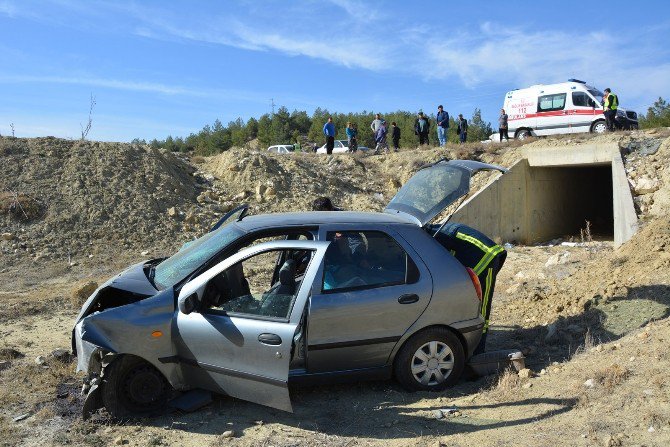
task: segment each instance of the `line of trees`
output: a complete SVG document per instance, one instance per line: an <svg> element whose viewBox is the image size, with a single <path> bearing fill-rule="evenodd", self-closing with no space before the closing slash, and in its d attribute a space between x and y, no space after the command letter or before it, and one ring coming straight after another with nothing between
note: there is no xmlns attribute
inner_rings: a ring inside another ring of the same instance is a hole
<svg viewBox="0 0 670 447"><path fill-rule="evenodd" d="M163 140L152 139L148 144L156 148L165 148L172 151L193 152L199 155L211 155L225 151L232 147L241 147L257 137L260 148L264 148L274 144L293 144L298 143L302 145L314 143L320 146L324 143L322 128L328 117L332 116L336 129L336 139L346 139L345 129L347 122L355 123L359 130L359 146L374 147L374 138L369 126L374 118L374 113L365 111L356 113L331 113L325 109L317 108L310 117L305 111L290 111L285 107L280 107L275 114L265 114L258 119L252 118L246 121L239 118L225 126L217 119L212 125L205 125L203 129L186 137L175 137L169 136ZM418 137L414 133L414 125L416 114L406 111L398 111L382 115L389 125L395 121L401 130L400 147L414 147L418 145ZM493 131L491 124L482 120L480 108L475 110L468 122L468 141L486 140ZM456 118L450 114L449 142L458 142ZM435 115L431 115L430 143L437 143ZM132 143L147 144L145 140L135 139Z"/></svg>
<svg viewBox="0 0 670 447"><path fill-rule="evenodd" d="M639 118L639 123L641 128L663 127L670 127L670 104L661 97L659 97L652 106L648 108L646 115L641 115Z"/></svg>

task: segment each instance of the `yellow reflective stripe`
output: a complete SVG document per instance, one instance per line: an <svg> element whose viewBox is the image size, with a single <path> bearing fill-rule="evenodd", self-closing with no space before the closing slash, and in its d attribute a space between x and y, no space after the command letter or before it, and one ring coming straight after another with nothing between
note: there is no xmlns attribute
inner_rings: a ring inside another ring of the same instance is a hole
<svg viewBox="0 0 670 447"><path fill-rule="evenodd" d="M488 252L489 248L484 244L480 241L475 238L465 234L458 232L457 231L456 236L457 238L471 243L479 248L484 252Z"/></svg>
<svg viewBox="0 0 670 447"><path fill-rule="evenodd" d="M504 248L498 245L496 245L487 252L473 269L477 275L480 275L495 256L504 251Z"/></svg>
<svg viewBox="0 0 670 447"><path fill-rule="evenodd" d="M486 317L486 313L488 304L490 299L490 292L491 288L493 268L489 268L487 274L485 284L485 290L483 300L481 313L485 320L484 326L483 333L487 332L488 327L489 325L489 321Z"/></svg>

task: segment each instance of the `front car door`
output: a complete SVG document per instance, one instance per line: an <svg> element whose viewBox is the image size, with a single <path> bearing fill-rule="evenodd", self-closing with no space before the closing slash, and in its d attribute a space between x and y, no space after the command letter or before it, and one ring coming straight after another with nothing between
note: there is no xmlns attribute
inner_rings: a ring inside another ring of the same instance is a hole
<svg viewBox="0 0 670 447"><path fill-rule="evenodd" d="M299 328L307 299L327 248L328 242L304 241L274 241L257 245L241 251L203 273L186 284L179 294L180 303L195 293L202 302L201 309L188 314L178 311L176 316L178 356L177 360L181 363L185 381L190 387L206 389L256 403L292 412L287 384L294 337ZM288 258L276 279L275 268L276 258L283 256Z"/></svg>
<svg viewBox="0 0 670 447"><path fill-rule="evenodd" d="M570 96L572 102L572 106L569 110L569 118L571 129L571 133L576 133L589 132L592 124L599 109L594 100L586 91L572 90Z"/></svg>

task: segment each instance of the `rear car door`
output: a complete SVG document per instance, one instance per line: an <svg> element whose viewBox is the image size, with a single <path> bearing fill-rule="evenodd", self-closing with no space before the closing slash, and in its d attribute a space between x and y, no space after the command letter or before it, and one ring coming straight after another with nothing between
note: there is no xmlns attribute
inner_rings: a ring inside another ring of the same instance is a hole
<svg viewBox="0 0 670 447"><path fill-rule="evenodd" d="M535 129L536 135L548 135L565 133L569 133L569 123L568 112L566 108L566 103L567 93L563 93L543 94L542 91L538 98L537 109L537 119Z"/></svg>
<svg viewBox="0 0 670 447"><path fill-rule="evenodd" d="M179 310L176 317L178 356L173 360L181 363L185 381L189 386L226 394L237 398L292 412L287 384L294 337L300 326L306 302L327 247L328 242L302 241L274 241L257 245L241 251L203 273L186 284L180 292L179 301L195 294L204 302L199 310L186 314ZM279 280L274 284L276 259L282 255L294 262L279 273Z"/></svg>
<svg viewBox="0 0 670 447"><path fill-rule="evenodd" d="M307 337L307 373L317 373L383 367L396 343L427 307L432 295L432 279L430 273L412 247L389 228L361 225L323 225L318 238L331 241L322 268L314 284L309 306Z"/></svg>

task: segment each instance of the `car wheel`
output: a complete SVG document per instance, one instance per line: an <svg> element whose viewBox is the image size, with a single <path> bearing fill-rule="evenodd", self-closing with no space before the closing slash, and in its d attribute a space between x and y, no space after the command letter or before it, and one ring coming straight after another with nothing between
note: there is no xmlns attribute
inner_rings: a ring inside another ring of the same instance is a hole
<svg viewBox="0 0 670 447"><path fill-rule="evenodd" d="M104 372L102 388L102 400L105 407L110 414L117 419L152 416L164 409L171 392L171 388L165 378L155 367L138 357L126 355L117 359L107 366Z"/></svg>
<svg viewBox="0 0 670 447"><path fill-rule="evenodd" d="M531 136L530 132L526 129L521 129L523 130L518 131L515 137L516 139L520 140L524 140L530 137Z"/></svg>
<svg viewBox="0 0 670 447"><path fill-rule="evenodd" d="M605 132L606 132L607 128L606 123L604 120L598 120L593 124L591 128L591 132L601 134Z"/></svg>
<svg viewBox="0 0 670 447"><path fill-rule="evenodd" d="M464 368L465 360L464 349L459 339L452 332L445 328L432 328L423 331L413 336L405 343L396 356L395 367L395 377L403 387L411 391L440 391L456 383L460 377Z"/></svg>

